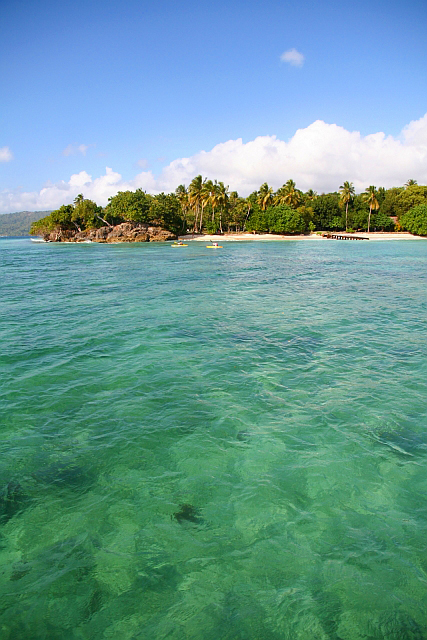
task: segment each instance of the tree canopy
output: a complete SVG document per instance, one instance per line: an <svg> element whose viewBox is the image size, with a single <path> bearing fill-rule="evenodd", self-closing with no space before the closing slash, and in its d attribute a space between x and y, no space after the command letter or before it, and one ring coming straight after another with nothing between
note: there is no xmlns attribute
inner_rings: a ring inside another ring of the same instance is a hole
<svg viewBox="0 0 427 640"><path fill-rule="evenodd" d="M151 195L141 189L122 191L109 198L107 206L103 208L79 193L72 204L66 204L34 223L31 228L31 234L93 229L127 222L160 226L175 233L195 232L250 231L262 233L304 233L315 229L337 231L346 229L350 231L379 230L387 231L404 228L414 233L423 233L422 210L415 209L420 205L427 205L427 186L419 185L412 178L405 185L387 189L370 185L363 193L356 194L353 183L345 180L336 192L317 194L313 189L302 192L291 178L275 191L266 181L245 199L220 181L211 179L198 174L187 187L180 184L174 193Z"/></svg>
<svg viewBox="0 0 427 640"><path fill-rule="evenodd" d="M418 235L427 236L427 203L423 203L416 206L411 209L402 216L400 221L403 228L413 234Z"/></svg>

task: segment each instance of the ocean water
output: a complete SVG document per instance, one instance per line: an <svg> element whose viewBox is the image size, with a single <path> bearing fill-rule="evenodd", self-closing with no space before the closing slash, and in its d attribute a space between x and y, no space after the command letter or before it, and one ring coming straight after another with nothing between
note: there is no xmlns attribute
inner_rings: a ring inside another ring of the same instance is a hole
<svg viewBox="0 0 427 640"><path fill-rule="evenodd" d="M423 240L376 242L229 242L219 251L208 251L201 242L173 251L168 244L35 244L27 240L0 240L0 423L0 639L5 640L162 640L383 640L427 640L427 242Z"/></svg>

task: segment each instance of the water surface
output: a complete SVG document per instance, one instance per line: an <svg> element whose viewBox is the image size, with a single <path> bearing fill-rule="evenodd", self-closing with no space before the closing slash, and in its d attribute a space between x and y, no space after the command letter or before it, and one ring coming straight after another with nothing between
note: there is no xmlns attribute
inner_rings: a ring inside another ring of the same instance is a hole
<svg viewBox="0 0 427 640"><path fill-rule="evenodd" d="M359 242L248 242L224 244L223 251L209 252L201 242L178 251L165 244L106 245L32 244L27 240L0 240L1 431L0 482L0 620L2 640L126 639L221 640L341 639L427 639L427 411L427 244L423 241Z"/></svg>

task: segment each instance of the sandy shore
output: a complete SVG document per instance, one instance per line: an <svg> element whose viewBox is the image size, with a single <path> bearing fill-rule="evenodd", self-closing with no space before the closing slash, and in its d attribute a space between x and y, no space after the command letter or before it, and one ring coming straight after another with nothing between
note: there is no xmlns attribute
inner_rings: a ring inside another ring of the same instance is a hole
<svg viewBox="0 0 427 640"><path fill-rule="evenodd" d="M282 240L287 241L291 240L322 241L326 241L330 240L315 233L308 235L295 235L293 236L287 235L241 233L239 234L226 234L222 235L208 234L190 234L178 237L185 242L191 241L210 242L211 240L215 242L240 241L255 241L264 240L273 241ZM343 232L336 232L342 235L361 237L376 241L393 240L426 240L427 238L421 238L406 232L387 233L385 232L371 232L369 233L363 232L352 234L346 234Z"/></svg>

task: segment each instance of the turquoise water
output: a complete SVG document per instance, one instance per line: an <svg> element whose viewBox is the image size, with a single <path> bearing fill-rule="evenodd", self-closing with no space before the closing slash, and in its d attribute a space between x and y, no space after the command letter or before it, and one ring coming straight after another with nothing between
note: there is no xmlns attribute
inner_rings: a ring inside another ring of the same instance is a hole
<svg viewBox="0 0 427 640"><path fill-rule="evenodd" d="M427 244L424 240L377 242L291 241L224 244L223 251L209 252L201 242L175 251L167 245L56 245L4 239L0 240L1 429L0 484L0 636L2 640L133 639L273 640L290 639L390 640L427 638Z"/></svg>

